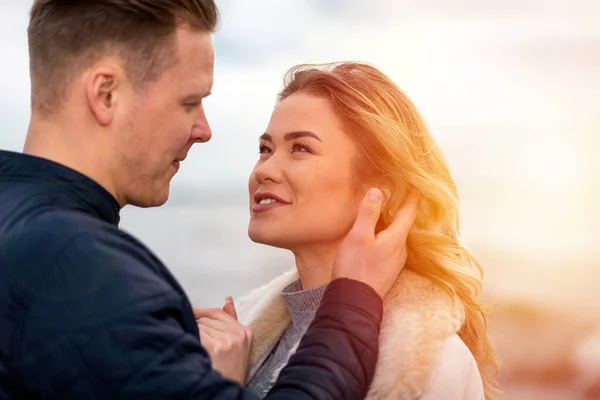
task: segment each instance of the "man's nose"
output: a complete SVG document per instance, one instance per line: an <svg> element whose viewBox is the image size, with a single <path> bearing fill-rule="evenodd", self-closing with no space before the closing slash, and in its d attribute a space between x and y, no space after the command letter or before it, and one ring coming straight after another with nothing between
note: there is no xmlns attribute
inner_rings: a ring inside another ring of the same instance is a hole
<svg viewBox="0 0 600 400"><path fill-rule="evenodd" d="M203 107L199 109L199 113L196 119L192 128L191 136L191 140L194 142L204 143L209 141L212 137L212 132Z"/></svg>

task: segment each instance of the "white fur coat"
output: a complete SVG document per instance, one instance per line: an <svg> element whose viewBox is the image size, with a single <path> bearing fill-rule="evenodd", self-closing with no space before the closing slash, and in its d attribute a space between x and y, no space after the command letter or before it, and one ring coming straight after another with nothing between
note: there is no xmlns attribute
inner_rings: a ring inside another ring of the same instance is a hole
<svg viewBox="0 0 600 400"><path fill-rule="evenodd" d="M403 270L384 304L384 312L380 335L379 356L374 377L366 399L431 400L483 400L483 389L481 379L474 358L466 346L456 334L464 320L464 308L459 301L454 302L444 291L429 280L409 271ZM299 279L295 269L276 278L267 284L253 291L235 304L240 322L252 328L254 339L251 350L249 380L264 361L290 323L290 317L280 294L287 285ZM278 376L279 371L275 371L273 379Z"/></svg>

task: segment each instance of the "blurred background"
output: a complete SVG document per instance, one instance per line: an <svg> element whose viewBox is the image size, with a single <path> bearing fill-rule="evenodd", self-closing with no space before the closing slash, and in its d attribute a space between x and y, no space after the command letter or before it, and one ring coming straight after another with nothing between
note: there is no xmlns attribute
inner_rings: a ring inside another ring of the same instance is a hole
<svg viewBox="0 0 600 400"><path fill-rule="evenodd" d="M449 162L461 196L463 242L479 258L485 270L484 299L492 306L491 330L503 368L500 379L508 399L600 399L600 233L600 160L595 156L600 149L600 0L299 0L218 0L223 21L215 36L216 70L213 94L205 103L214 139L193 149L174 180L170 201L160 209L123 209L121 227L144 241L170 267L196 305L221 307L227 294L236 298L294 266L290 253L252 243L245 234L248 220L246 182L258 154L257 138L266 128L284 72L295 63L355 60L372 63L393 78L418 106ZM29 115L29 84L26 28L31 0L0 0L0 148L21 151Z"/></svg>

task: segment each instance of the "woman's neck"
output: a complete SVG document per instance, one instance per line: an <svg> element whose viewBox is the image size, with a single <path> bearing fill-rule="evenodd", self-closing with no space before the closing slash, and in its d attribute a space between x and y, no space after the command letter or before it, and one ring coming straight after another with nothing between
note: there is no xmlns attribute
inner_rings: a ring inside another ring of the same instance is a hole
<svg viewBox="0 0 600 400"><path fill-rule="evenodd" d="M329 283L331 280L331 274L333 262L340 246L333 246L329 245L317 248L305 249L301 251L294 251L296 266L302 286L304 290L316 287Z"/></svg>

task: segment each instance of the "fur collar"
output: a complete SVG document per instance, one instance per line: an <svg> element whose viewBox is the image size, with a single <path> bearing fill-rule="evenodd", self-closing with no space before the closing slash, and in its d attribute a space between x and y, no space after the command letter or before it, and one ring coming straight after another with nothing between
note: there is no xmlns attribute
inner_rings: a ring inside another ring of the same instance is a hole
<svg viewBox="0 0 600 400"><path fill-rule="evenodd" d="M371 400L392 398L402 400L408 400L420 397L425 391L436 363L438 354L445 340L457 333L464 321L464 308L458 300L454 301L440 288L429 280L407 270L403 269L384 304L384 314L381 326L379 356L374 378L366 398ZM299 278L295 269L276 278L267 284L251 292L237 303L236 307L240 322L250 327L255 334L251 350L249 379L257 370L290 323L290 317L280 294L284 287ZM274 379L278 376L279 370L274 373Z"/></svg>

